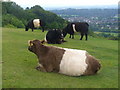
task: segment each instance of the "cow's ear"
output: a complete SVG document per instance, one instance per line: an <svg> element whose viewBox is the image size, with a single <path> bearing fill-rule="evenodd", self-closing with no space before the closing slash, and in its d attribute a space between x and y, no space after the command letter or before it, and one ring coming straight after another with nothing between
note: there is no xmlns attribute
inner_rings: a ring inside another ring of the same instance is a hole
<svg viewBox="0 0 120 90"><path fill-rule="evenodd" d="M28 40L28 44L29 46L33 46L33 41L32 40Z"/></svg>
<svg viewBox="0 0 120 90"><path fill-rule="evenodd" d="M47 41L44 40L40 41L42 44L45 44L46 42Z"/></svg>

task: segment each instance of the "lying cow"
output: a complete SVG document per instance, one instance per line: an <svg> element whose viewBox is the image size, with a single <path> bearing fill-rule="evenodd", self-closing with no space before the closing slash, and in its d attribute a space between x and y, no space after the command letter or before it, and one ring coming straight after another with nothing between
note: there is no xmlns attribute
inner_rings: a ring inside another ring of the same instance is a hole
<svg viewBox="0 0 120 90"><path fill-rule="evenodd" d="M49 46L43 45L43 41L35 40L27 42L29 43L29 45L28 50L32 52L37 55L38 59L39 66L36 67L36 69L44 72L56 72L67 75L73 76L90 75L96 74L98 70L99 70L101 66L99 62L93 56L89 55L87 51L83 50L70 49L57 47L51 46Z"/></svg>
<svg viewBox="0 0 120 90"><path fill-rule="evenodd" d="M49 30L46 35L45 40L47 43L52 44L62 44L60 43L65 42L63 39L63 35L61 31L62 30L53 29L55 30Z"/></svg>
<svg viewBox="0 0 120 90"><path fill-rule="evenodd" d="M28 31L30 27L32 29L32 33L34 29L37 28L41 27L42 28L42 32L44 32L45 23L41 20L39 19L34 19L30 21L29 21L27 25L25 27L25 31Z"/></svg>

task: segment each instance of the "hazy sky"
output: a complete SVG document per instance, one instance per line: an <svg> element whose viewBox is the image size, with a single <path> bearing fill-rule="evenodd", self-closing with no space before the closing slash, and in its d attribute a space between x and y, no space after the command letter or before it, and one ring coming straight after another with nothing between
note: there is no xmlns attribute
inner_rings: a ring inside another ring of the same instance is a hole
<svg viewBox="0 0 120 90"><path fill-rule="evenodd" d="M92 6L96 5L94 6L99 5L117 5L119 1L120 0L10 0L16 2L17 4L23 7L31 7L35 5L39 5L43 7L57 7L72 6Z"/></svg>

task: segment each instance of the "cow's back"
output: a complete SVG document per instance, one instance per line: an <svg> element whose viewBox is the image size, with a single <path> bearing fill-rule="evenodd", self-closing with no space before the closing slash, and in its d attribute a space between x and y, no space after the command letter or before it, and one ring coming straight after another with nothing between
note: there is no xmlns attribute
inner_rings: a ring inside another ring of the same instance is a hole
<svg viewBox="0 0 120 90"><path fill-rule="evenodd" d="M86 33L88 33L88 27L89 27L88 23L84 22L79 22L75 23L75 28L77 32Z"/></svg>
<svg viewBox="0 0 120 90"><path fill-rule="evenodd" d="M40 20L38 19L34 19L33 22L35 28L40 27Z"/></svg>
<svg viewBox="0 0 120 90"><path fill-rule="evenodd" d="M61 61L60 65L60 69L59 73L60 73L72 76L78 76L83 75L87 67L86 60L86 51L82 50L70 49L64 48L65 52Z"/></svg>
<svg viewBox="0 0 120 90"><path fill-rule="evenodd" d="M48 31L48 33L46 35L46 39L48 43L54 43L52 44L59 43L60 43L61 38L62 40L62 35L60 30L52 30Z"/></svg>

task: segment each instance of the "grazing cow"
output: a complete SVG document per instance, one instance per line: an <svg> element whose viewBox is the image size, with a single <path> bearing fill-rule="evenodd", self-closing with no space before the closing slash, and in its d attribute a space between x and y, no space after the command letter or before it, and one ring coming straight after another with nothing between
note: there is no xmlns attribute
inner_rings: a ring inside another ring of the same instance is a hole
<svg viewBox="0 0 120 90"><path fill-rule="evenodd" d="M45 40L47 43L52 44L60 44L65 41L63 39L63 35L61 31L62 30L58 30L57 29L53 30L49 30L46 35Z"/></svg>
<svg viewBox="0 0 120 90"><path fill-rule="evenodd" d="M99 70L101 66L97 59L90 55L87 51L83 50L72 49L62 48L53 46L49 46L43 45L43 41L36 40L30 41L29 39L28 43L29 45L28 50L32 52L37 55L38 59L38 63L39 65L35 68L38 70L45 72L56 72L67 75L72 76L90 75L96 74L98 70Z"/></svg>
<svg viewBox="0 0 120 90"><path fill-rule="evenodd" d="M72 34L72 39L74 39L74 33L76 32L80 32L81 34L81 38L80 39L81 41L84 35L86 36L86 41L87 39L88 31L88 27L89 27L88 23L84 22L77 22L73 23L69 23L63 30L63 34L64 38L67 34L67 33L70 34L70 38L69 36L70 39Z"/></svg>
<svg viewBox="0 0 120 90"><path fill-rule="evenodd" d="M25 27L25 31L29 31L28 30L30 27L32 30L32 33L34 28L35 29L41 27L42 28L42 32L44 32L45 23L41 20L39 19L34 19L30 21L29 21L27 25Z"/></svg>

